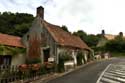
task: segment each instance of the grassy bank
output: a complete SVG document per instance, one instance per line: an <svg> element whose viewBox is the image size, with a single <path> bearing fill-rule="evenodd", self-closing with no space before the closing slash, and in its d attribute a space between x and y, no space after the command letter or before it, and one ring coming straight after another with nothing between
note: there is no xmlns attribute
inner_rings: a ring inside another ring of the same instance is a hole
<svg viewBox="0 0 125 83"><path fill-rule="evenodd" d="M111 53L112 57L125 57L125 52L123 53L117 52L113 52Z"/></svg>

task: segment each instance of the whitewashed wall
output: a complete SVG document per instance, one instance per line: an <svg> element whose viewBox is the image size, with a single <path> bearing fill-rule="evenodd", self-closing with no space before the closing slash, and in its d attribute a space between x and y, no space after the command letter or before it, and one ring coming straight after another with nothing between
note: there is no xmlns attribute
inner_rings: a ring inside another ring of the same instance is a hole
<svg viewBox="0 0 125 83"><path fill-rule="evenodd" d="M12 56L11 66L12 65L18 65L26 63L25 62L26 56L24 54L20 54L18 55Z"/></svg>

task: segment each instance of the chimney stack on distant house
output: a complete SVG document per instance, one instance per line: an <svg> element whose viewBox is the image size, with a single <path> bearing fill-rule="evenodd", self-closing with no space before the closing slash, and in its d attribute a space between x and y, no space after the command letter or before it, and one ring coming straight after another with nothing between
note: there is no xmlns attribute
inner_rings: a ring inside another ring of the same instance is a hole
<svg viewBox="0 0 125 83"><path fill-rule="evenodd" d="M102 30L102 33L101 33L103 37L105 34L105 30Z"/></svg>
<svg viewBox="0 0 125 83"><path fill-rule="evenodd" d="M122 37L123 37L123 32L119 32L119 36Z"/></svg>
<svg viewBox="0 0 125 83"><path fill-rule="evenodd" d="M37 16L42 17L40 18L44 19L44 8L41 6L37 8Z"/></svg>

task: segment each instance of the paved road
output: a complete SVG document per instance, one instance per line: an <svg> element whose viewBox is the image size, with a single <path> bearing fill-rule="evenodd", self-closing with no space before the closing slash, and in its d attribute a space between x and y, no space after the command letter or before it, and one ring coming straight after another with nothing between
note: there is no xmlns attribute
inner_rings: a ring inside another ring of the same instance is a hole
<svg viewBox="0 0 125 83"><path fill-rule="evenodd" d="M111 64L108 66L107 67L101 75L97 82L98 83L125 83L125 62L121 62L123 63Z"/></svg>
<svg viewBox="0 0 125 83"><path fill-rule="evenodd" d="M109 60L105 60L97 62L95 62L85 66L84 67L73 72L63 76L63 77L58 78L50 81L47 83L96 83L97 80L100 76L102 72L103 70L104 72L104 70L109 64L113 64L121 62L125 62L125 59L123 58L116 58Z"/></svg>

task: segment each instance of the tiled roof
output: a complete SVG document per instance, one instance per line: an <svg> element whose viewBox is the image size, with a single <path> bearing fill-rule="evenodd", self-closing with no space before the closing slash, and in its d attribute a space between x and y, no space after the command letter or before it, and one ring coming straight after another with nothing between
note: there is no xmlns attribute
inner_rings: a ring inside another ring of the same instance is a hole
<svg viewBox="0 0 125 83"><path fill-rule="evenodd" d="M45 21L43 22L45 26L54 39L59 45L66 46L74 47L83 49L87 49L90 50L90 48L77 36L72 35L72 34L61 29L62 28L56 25L51 24Z"/></svg>
<svg viewBox="0 0 125 83"><path fill-rule="evenodd" d="M5 45L19 47L24 47L22 43L21 42L21 38L16 36L9 35L0 33L0 44Z"/></svg>

